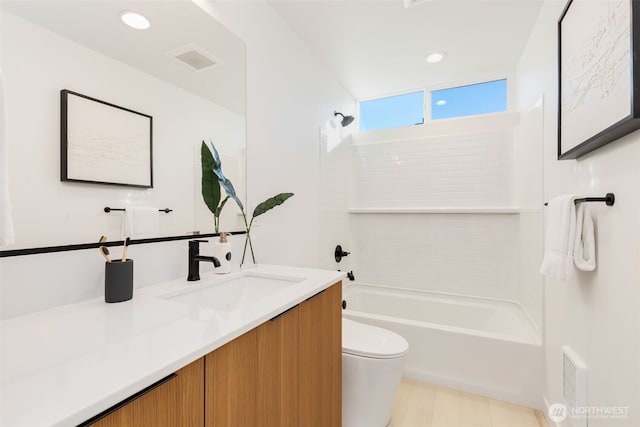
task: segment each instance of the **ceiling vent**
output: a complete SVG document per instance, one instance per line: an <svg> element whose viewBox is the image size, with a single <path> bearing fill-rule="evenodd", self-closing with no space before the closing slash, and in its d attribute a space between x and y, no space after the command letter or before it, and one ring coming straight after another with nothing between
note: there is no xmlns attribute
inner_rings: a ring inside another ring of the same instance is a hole
<svg viewBox="0 0 640 427"><path fill-rule="evenodd" d="M190 43L180 47L166 53L182 64L187 66L194 71L204 71L213 68L222 64L222 61L213 55L194 43Z"/></svg>

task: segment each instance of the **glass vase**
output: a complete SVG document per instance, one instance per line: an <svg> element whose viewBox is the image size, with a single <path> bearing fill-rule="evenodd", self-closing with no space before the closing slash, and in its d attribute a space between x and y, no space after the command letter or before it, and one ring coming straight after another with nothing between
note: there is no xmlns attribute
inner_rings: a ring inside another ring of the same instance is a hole
<svg viewBox="0 0 640 427"><path fill-rule="evenodd" d="M241 263L241 269L247 269L256 268L257 266L251 240L250 232L248 231L246 235L243 253Z"/></svg>

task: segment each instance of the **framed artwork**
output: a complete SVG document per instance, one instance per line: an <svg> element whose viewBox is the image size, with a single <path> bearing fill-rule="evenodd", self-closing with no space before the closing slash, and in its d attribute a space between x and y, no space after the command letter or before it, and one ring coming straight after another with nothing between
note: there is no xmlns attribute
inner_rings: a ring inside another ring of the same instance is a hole
<svg viewBox="0 0 640 427"><path fill-rule="evenodd" d="M638 88L640 81L640 65L637 51L640 47L640 5L637 0L570 0L561 15L558 26L559 99L558 122L558 159L575 159L609 143L640 128L640 95Z"/></svg>
<svg viewBox="0 0 640 427"><path fill-rule="evenodd" d="M141 113L65 89L61 91L61 181L68 181L149 188L153 188L152 161L152 116Z"/></svg>

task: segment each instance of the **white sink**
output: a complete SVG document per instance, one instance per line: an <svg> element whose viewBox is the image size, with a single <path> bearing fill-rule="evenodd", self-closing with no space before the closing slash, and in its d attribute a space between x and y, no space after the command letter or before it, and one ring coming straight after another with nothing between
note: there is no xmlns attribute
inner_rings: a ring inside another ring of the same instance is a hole
<svg viewBox="0 0 640 427"><path fill-rule="evenodd" d="M196 285L192 288L171 293L163 296L163 298L193 306L210 308L222 311L233 311L245 305L273 294L302 282L304 278L285 276L277 276L255 273L247 273L240 276L221 281L217 280Z"/></svg>

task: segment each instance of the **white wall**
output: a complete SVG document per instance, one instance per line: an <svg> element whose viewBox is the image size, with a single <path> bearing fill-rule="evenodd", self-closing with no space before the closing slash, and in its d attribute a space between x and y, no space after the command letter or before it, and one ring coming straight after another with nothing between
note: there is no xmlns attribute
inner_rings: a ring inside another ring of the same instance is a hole
<svg viewBox="0 0 640 427"><path fill-rule="evenodd" d="M332 116L334 109L352 115L355 101L336 81L266 1L234 2L199 0L212 14L246 42L248 57L248 130L248 180L250 213L257 203L280 192L294 192L295 196L259 219L257 227L252 231L257 263L278 263L302 266L316 266L332 255L320 251L320 159L320 141L318 129Z"/></svg>
<svg viewBox="0 0 640 427"><path fill-rule="evenodd" d="M344 91L267 4L262 2L223 2L210 5L211 14L247 42L248 97L247 101L248 187L250 210L259 202L279 192L292 191L296 196L263 217L255 231L256 258L259 263L278 263L306 266L317 266L319 262L319 146L318 129L336 109L353 112L353 99ZM101 295L101 277L103 266L97 253L78 252L0 259L0 279L3 319L8 317ZM136 287L166 279L181 278L186 272L186 241L131 247L131 257L136 259ZM38 295L36 303L32 295Z"/></svg>
<svg viewBox="0 0 640 427"><path fill-rule="evenodd" d="M92 242L104 234L111 240L120 240L121 212L103 213L104 206L121 207L140 205L174 209L171 214L160 214L160 235L177 235L198 229L202 232L213 232L213 221L201 212L209 212L201 200L199 154L201 140L216 140L225 162L225 171L236 184L241 195L246 194L240 178L244 162L231 159L244 160L245 118L219 106L9 13L2 11L2 67L6 86L10 169L9 182L12 195L16 245L8 249ZM66 182L60 182L60 89L67 89L153 116L153 161L154 189L144 189ZM235 230L242 229L232 209L226 208L222 223Z"/></svg>
<svg viewBox="0 0 640 427"><path fill-rule="evenodd" d="M0 259L0 320L8 319L61 305L69 304L104 296L104 261L96 249L23 256ZM172 279L186 279L188 267L187 262L187 240L129 246L127 257L134 260L134 299L135 289ZM244 236L230 236L230 240L233 244L233 254L241 254ZM212 264L204 263L200 267L200 273L213 270ZM121 248L112 247L110 251L115 258L121 255ZM235 256L232 262L239 269L240 258Z"/></svg>
<svg viewBox="0 0 640 427"><path fill-rule="evenodd" d="M617 203L612 208L599 203L591 205L596 227L597 257L598 268L592 273L572 273L566 283L545 279L544 315L545 319L544 337L546 366L544 397L548 404L562 401L562 382L561 345L570 345L586 363L588 370L588 405L598 407L629 406L628 418L616 419L593 417L589 420L589 427L623 427L636 426L640 421L640 312L640 200L637 189L640 178L640 134L635 132L577 160L556 161L557 145L557 23L565 3L556 1L546 1L519 65L517 74L520 109L529 106L544 93L544 195L546 200L563 193L571 193L600 196L614 191Z"/></svg>

